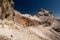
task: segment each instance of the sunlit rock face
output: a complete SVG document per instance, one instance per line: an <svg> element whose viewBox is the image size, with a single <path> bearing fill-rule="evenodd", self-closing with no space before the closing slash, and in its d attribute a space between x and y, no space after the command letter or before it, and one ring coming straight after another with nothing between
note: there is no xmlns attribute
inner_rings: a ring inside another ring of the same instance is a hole
<svg viewBox="0 0 60 40"><path fill-rule="evenodd" d="M23 25L23 28L30 28L31 31L32 31L41 37L42 37L43 39L40 40L45 40L45 39L43 38L48 37L48 39L46 39L46 40L59 40L60 37L59 37L59 33L60 31L58 31L60 28L59 27L60 27L59 23L54 19L53 14L51 14L51 12L48 11L43 9L43 10L38 12L38 13L35 15L34 16L31 16L31 15L29 16L25 14L21 14L21 13L19 13L19 12L15 11L16 14L16 16L15 16L15 22L19 23L20 24ZM56 37L58 35L58 39ZM53 33L55 36L53 36ZM44 13L43 11L45 11ZM47 36L46 34L48 34ZM52 39L51 37L53 37ZM55 37L56 39L54 39ZM18 21L21 20L21 21ZM40 15L40 14L42 14ZM32 24L30 25L30 24ZM27 25L29 25L27 26ZM31 28L31 27L33 27ZM41 28L41 27L43 27ZM42 34L40 35L40 34ZM44 36L46 36L44 37ZM47 15L46 15L47 14ZM38 26L39 26L39 27ZM59 29L58 29L59 28ZM56 34L57 33L57 34ZM44 36L43 35L44 35Z"/></svg>
<svg viewBox="0 0 60 40"><path fill-rule="evenodd" d="M40 9L38 13L35 15L39 18L40 22L42 22L43 24L47 23L45 24L50 25L54 22L54 18L52 12L49 11L44 9Z"/></svg>
<svg viewBox="0 0 60 40"><path fill-rule="evenodd" d="M0 0L0 19L4 20L2 19L14 20L12 19L13 17L14 11L13 7L14 9L14 2L11 0Z"/></svg>
<svg viewBox="0 0 60 40"><path fill-rule="evenodd" d="M40 12L39 10L37 14L32 16L33 15L27 14L23 14L15 10L14 9L14 2L11 0L0 0L0 40L60 40L60 26L59 22L54 19L53 15L50 11L43 9L41 9Z"/></svg>
<svg viewBox="0 0 60 40"><path fill-rule="evenodd" d="M44 20L53 19L52 16L53 16L51 12L50 12L46 10L42 9L35 15L43 21L44 18Z"/></svg>

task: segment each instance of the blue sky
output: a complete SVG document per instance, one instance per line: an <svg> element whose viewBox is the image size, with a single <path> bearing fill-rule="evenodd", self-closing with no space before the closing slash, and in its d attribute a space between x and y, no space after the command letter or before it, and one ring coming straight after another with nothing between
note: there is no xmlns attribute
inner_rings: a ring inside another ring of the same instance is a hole
<svg viewBox="0 0 60 40"><path fill-rule="evenodd" d="M15 4L15 9L21 12L22 13L28 13L33 15L33 14L37 13L40 8L43 8L47 10L52 11L55 17L55 18L60 19L60 0L14 0Z"/></svg>

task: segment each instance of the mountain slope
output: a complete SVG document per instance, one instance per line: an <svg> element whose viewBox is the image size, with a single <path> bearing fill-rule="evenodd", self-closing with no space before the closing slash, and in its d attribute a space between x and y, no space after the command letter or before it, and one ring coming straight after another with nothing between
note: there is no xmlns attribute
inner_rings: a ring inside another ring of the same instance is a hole
<svg viewBox="0 0 60 40"><path fill-rule="evenodd" d="M35 15L31 16L33 15L27 14L23 14L19 12L14 9L14 2L11 0L6 1L2 0L1 4L2 3L0 6L0 40L60 40L60 25L58 21L54 19L53 15L50 11L42 9Z"/></svg>

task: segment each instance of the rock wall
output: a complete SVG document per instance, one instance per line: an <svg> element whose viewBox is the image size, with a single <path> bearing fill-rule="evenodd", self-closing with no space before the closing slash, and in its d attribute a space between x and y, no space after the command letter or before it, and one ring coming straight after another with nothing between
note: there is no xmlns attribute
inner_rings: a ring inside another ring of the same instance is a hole
<svg viewBox="0 0 60 40"><path fill-rule="evenodd" d="M0 18L3 19L13 20L14 12L14 2L11 0L0 0Z"/></svg>

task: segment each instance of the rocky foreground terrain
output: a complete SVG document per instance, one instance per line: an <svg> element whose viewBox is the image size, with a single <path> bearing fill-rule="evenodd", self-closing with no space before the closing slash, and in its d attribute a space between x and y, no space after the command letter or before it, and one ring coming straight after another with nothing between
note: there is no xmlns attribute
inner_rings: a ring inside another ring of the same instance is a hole
<svg viewBox="0 0 60 40"><path fill-rule="evenodd" d="M47 10L42 9L40 10L34 15L33 16L29 14L23 14L15 10L14 9L14 2L11 0L6 0L8 1L1 0L0 3L0 40L60 40L60 26L59 21L55 20L54 16L53 16L52 12L51 12Z"/></svg>

